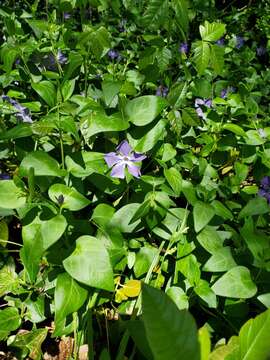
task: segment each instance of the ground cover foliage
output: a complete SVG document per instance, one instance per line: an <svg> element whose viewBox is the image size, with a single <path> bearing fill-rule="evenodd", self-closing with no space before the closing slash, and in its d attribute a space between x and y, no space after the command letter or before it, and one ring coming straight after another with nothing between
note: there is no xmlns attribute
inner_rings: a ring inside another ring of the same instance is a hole
<svg viewBox="0 0 270 360"><path fill-rule="evenodd" d="M35 1L1 1L0 128L0 348L4 358L33 359L54 358L82 359L83 344L89 359L193 359L262 360L270 358L269 332L270 328L270 250L269 227L270 175L269 74L270 7L267 1L159 0L35 0ZM70 346L59 356L61 339L68 339Z"/></svg>

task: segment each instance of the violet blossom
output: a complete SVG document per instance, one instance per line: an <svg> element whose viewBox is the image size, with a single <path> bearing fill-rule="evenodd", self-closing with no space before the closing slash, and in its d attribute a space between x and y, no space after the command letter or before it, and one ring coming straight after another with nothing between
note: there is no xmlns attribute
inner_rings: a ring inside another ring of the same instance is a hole
<svg viewBox="0 0 270 360"><path fill-rule="evenodd" d="M236 45L235 45L237 49L240 49L244 44L244 38L240 36L237 36L235 37L236 41Z"/></svg>
<svg viewBox="0 0 270 360"><path fill-rule="evenodd" d="M169 89L166 87L162 85L161 85L157 88L156 92L156 96L165 97L168 95Z"/></svg>
<svg viewBox="0 0 270 360"><path fill-rule="evenodd" d="M125 178L125 169L127 168L128 172L132 175L137 178L141 176L140 165L135 165L140 162L146 158L146 156L142 154L134 152L130 146L127 140L123 140L117 147L115 152L111 152L104 155L104 158L107 164L112 170L110 175L113 177L123 179Z"/></svg>
<svg viewBox="0 0 270 360"><path fill-rule="evenodd" d="M10 175L9 175L5 173L1 173L0 176L0 180L7 180L11 179Z"/></svg>
<svg viewBox="0 0 270 360"><path fill-rule="evenodd" d="M188 44L184 42L185 43L181 43L179 47L179 49L178 49L181 54L187 54L189 49Z"/></svg>
<svg viewBox="0 0 270 360"><path fill-rule="evenodd" d="M256 50L257 56L261 57L261 56L265 55L266 52L266 48L262 46L260 46L256 48Z"/></svg>
<svg viewBox="0 0 270 360"><path fill-rule="evenodd" d="M15 114L15 115L17 118L19 120L26 123L33 123L29 109L25 107L20 104L15 100L6 95L2 95L2 99L5 101L6 101L12 105L17 111Z"/></svg>
<svg viewBox="0 0 270 360"><path fill-rule="evenodd" d="M224 46L225 42L225 41L224 37L221 37L220 39L216 41L216 45L220 46L220 47Z"/></svg>
<svg viewBox="0 0 270 360"><path fill-rule="evenodd" d="M212 106L212 100L210 99L202 99L196 98L195 101L195 108L198 116L206 120L206 116L201 106L208 107L206 108L211 108Z"/></svg>
<svg viewBox="0 0 270 360"><path fill-rule="evenodd" d="M258 193L259 196L266 198L269 204L270 204L270 176L266 176L261 179L260 186Z"/></svg>
<svg viewBox="0 0 270 360"><path fill-rule="evenodd" d="M228 93L232 93L235 92L235 88L231 86L228 87L221 90L220 97L224 99L230 94Z"/></svg>
<svg viewBox="0 0 270 360"><path fill-rule="evenodd" d="M116 60L120 61L121 60L121 56L118 51L111 49L110 49L107 54L110 59L112 60Z"/></svg>

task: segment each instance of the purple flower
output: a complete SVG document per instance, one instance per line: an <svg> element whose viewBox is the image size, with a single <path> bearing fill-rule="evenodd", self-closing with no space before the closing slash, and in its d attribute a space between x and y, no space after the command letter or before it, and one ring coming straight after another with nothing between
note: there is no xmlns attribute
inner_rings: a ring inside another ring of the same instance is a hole
<svg viewBox="0 0 270 360"><path fill-rule="evenodd" d="M206 117L206 116L202 108L200 107L203 106L209 108L213 107L212 106L212 100L210 99L202 99L196 98L195 101L195 108L198 116L204 119L205 121Z"/></svg>
<svg viewBox="0 0 270 360"><path fill-rule="evenodd" d="M108 51L108 55L107 53L108 57L112 60L116 60L114 59L118 60L121 60L121 56L118 51L111 49Z"/></svg>
<svg viewBox="0 0 270 360"><path fill-rule="evenodd" d="M239 49L244 45L244 38L240 36L236 36L235 40L236 38L236 48Z"/></svg>
<svg viewBox="0 0 270 360"><path fill-rule="evenodd" d="M270 176L266 176L262 178L260 184L260 188L258 192L258 195L267 199L267 200L270 205Z"/></svg>
<svg viewBox="0 0 270 360"><path fill-rule="evenodd" d="M2 95L2 99L5 101L9 102L17 111L15 115L17 118L19 120L23 122L29 123L33 123L32 119L31 118L30 110L28 108L24 107L15 100L6 95Z"/></svg>
<svg viewBox="0 0 270 360"><path fill-rule="evenodd" d="M179 47L179 49L178 49L181 54L187 54L189 49L188 44L186 43L181 43Z"/></svg>
<svg viewBox="0 0 270 360"><path fill-rule="evenodd" d="M261 46L260 46L257 48L256 49L257 56L261 56L265 55L266 51L265 47Z"/></svg>
<svg viewBox="0 0 270 360"><path fill-rule="evenodd" d="M67 64L66 63L68 59L65 54L64 55L60 49L59 49L56 56L57 62L61 65Z"/></svg>
<svg viewBox="0 0 270 360"><path fill-rule="evenodd" d="M140 167L139 165L134 165L139 162L140 162L146 158L146 156L142 154L137 153L133 151L128 142L129 141L123 140L117 147L115 152L111 152L104 155L104 158L107 164L112 170L110 175L113 177L123 179L125 178L125 169L127 168L130 174L137 178L141 176Z"/></svg>
<svg viewBox="0 0 270 360"><path fill-rule="evenodd" d="M265 190L269 190L270 192L270 176L266 176L262 178L260 184L261 188Z"/></svg>
<svg viewBox="0 0 270 360"><path fill-rule="evenodd" d="M225 42L225 41L224 37L221 37L220 39L216 41L216 45L221 46L221 47L224 46Z"/></svg>
<svg viewBox="0 0 270 360"><path fill-rule="evenodd" d="M67 12L64 12L63 15L64 20L67 20L71 18L71 14Z"/></svg>
<svg viewBox="0 0 270 360"><path fill-rule="evenodd" d="M221 98L225 99L227 97L228 91L227 89L222 89L220 95Z"/></svg>
<svg viewBox="0 0 270 360"><path fill-rule="evenodd" d="M1 174L0 175L0 180L7 180L11 179L10 175L3 173Z"/></svg>
<svg viewBox="0 0 270 360"><path fill-rule="evenodd" d="M162 85L161 85L157 88L156 92L156 96L165 97L168 95L169 89L166 87Z"/></svg>

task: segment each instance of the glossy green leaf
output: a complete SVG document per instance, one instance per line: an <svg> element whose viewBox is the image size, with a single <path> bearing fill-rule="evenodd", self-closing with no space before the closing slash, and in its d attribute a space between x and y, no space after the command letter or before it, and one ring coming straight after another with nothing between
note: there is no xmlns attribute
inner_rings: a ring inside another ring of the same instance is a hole
<svg viewBox="0 0 270 360"><path fill-rule="evenodd" d="M0 340L2 340L6 338L11 331L15 330L19 327L21 323L21 319L17 308L13 307L9 307L2 310L0 310Z"/></svg>
<svg viewBox="0 0 270 360"><path fill-rule="evenodd" d="M55 294L55 316L56 322L60 321L66 318L67 315L71 314L76 311L79 310L86 300L88 294L87 290L82 287L71 277L67 273L63 273L58 275L56 283Z"/></svg>
<svg viewBox="0 0 270 360"><path fill-rule="evenodd" d="M222 128L231 132L237 135L244 137L246 137L246 133L240 126L236 124L228 123L229 124L224 124Z"/></svg>
<svg viewBox="0 0 270 360"><path fill-rule="evenodd" d="M249 269L243 266L236 266L227 272L220 278L216 281L212 288L216 295L227 297L236 298L240 298L244 299L253 297L257 292L257 288L254 282L252 281Z"/></svg>
<svg viewBox="0 0 270 360"><path fill-rule="evenodd" d="M13 343L12 342L12 346L20 348L24 350L28 349L29 353L29 357L32 359L40 359L42 355L41 346L45 339L47 335L48 329L46 328L42 328L40 329L35 329L29 332L24 332L17 334Z"/></svg>
<svg viewBox="0 0 270 360"><path fill-rule="evenodd" d="M164 170L164 175L167 181L173 190L175 194L175 196L179 196L181 191L182 185L182 177L178 169L171 167L173 168L165 169Z"/></svg>
<svg viewBox="0 0 270 360"><path fill-rule="evenodd" d="M211 344L210 335L206 326L205 324L203 327L199 329L198 333L201 351L201 356L200 360L209 360L209 357L211 349Z"/></svg>
<svg viewBox="0 0 270 360"><path fill-rule="evenodd" d="M179 310L181 310L188 309L189 305L188 297L182 288L174 286L171 287L166 290L166 293L174 302L177 306Z"/></svg>
<svg viewBox="0 0 270 360"><path fill-rule="evenodd" d="M269 206L266 199L262 197L255 197L255 198L248 201L248 202L240 212L239 215L239 219L246 217L251 216L269 213Z"/></svg>
<svg viewBox="0 0 270 360"><path fill-rule="evenodd" d="M0 134L0 140L7 140L21 138L31 136L33 132L32 128L30 124L22 123L23 124L19 124L12 128L5 131L2 131Z"/></svg>
<svg viewBox="0 0 270 360"><path fill-rule="evenodd" d="M31 167L34 169L35 176L52 176L61 177L65 175L66 171L61 169L57 161L47 153L43 151L36 151L30 153L22 160L19 171L22 176L28 176L28 173Z"/></svg>
<svg viewBox="0 0 270 360"><path fill-rule="evenodd" d="M228 246L217 249L209 259L208 259L203 268L204 271L215 272L223 272L229 270L237 265L231 254L231 248Z"/></svg>
<svg viewBox="0 0 270 360"><path fill-rule="evenodd" d="M52 82L44 80L38 83L32 83L32 87L47 104L51 107L55 106L56 102L56 90L54 85Z"/></svg>
<svg viewBox="0 0 270 360"><path fill-rule="evenodd" d="M83 117L80 128L83 135L86 140L89 140L90 137L94 135L102 132L115 131L119 131L126 130L129 126L128 121L122 117L121 113L116 113L108 117L104 112L96 112L84 118Z"/></svg>
<svg viewBox="0 0 270 360"><path fill-rule="evenodd" d="M26 201L26 194L19 188L14 184L13 180L2 180L0 183L0 200L1 208L6 209L14 209L19 208L25 205Z"/></svg>
<svg viewBox="0 0 270 360"><path fill-rule="evenodd" d="M53 184L49 189L48 193L51 200L55 202L55 203L59 203L58 202L59 197L63 196L64 200L62 204L61 205L62 208L64 208L68 209L72 211L77 211L82 209L90 204L90 200L89 200L75 189L67 186L63 184Z"/></svg>
<svg viewBox="0 0 270 360"><path fill-rule="evenodd" d="M185 310L180 311L172 300L160 290L144 285L142 291L142 315L148 341L150 347L154 357L157 360L180 359L178 358L199 360L200 356L200 351L197 336L197 331L195 323L191 315Z"/></svg>
<svg viewBox="0 0 270 360"><path fill-rule="evenodd" d="M92 215L91 220L103 228L105 228L107 224L111 221L113 216L115 212L115 209L111 206L110 205L101 203L102 204L98 204L95 208ZM123 219L122 217L121 221Z"/></svg>
<svg viewBox="0 0 270 360"><path fill-rule="evenodd" d="M206 280L200 279L199 281L194 288L195 293L202 299L207 303L210 308L215 308L217 307L217 303L216 296L212 289L211 289L209 284Z"/></svg>
<svg viewBox="0 0 270 360"><path fill-rule="evenodd" d="M34 282L36 276L39 270L40 259L44 252L57 241L61 238L67 226L67 221L63 215L58 215L48 220L43 221L37 216L29 225L23 226L22 233L23 243L24 245L21 251L21 257L28 274L31 281Z"/></svg>
<svg viewBox="0 0 270 360"><path fill-rule="evenodd" d="M211 62L214 70L216 74L221 74L223 70L224 66L224 53L225 51L223 47L216 45L211 45Z"/></svg>
<svg viewBox="0 0 270 360"><path fill-rule="evenodd" d="M145 95L147 96L142 96L135 99L129 101L125 107L125 112L129 121L138 126L144 126L148 124L154 120L161 112L165 108L167 104L166 100L160 97L151 95Z"/></svg>
<svg viewBox="0 0 270 360"><path fill-rule="evenodd" d="M113 272L108 253L103 244L95 238L91 236L81 236L76 241L76 248L70 256L64 260L63 264L65 269L73 278L86 285L100 289L111 291L114 289L113 276Z"/></svg>
<svg viewBox="0 0 270 360"><path fill-rule="evenodd" d="M199 30L200 30L200 34L203 40L206 41L213 42L218 40L224 35L226 26L225 24L215 22L211 23L205 20L204 25L200 25Z"/></svg>
<svg viewBox="0 0 270 360"><path fill-rule="evenodd" d="M208 224L215 214L214 208L209 204L201 202L202 201L197 201L194 206L193 212L194 226L196 232L198 232L201 230Z"/></svg>
<svg viewBox="0 0 270 360"><path fill-rule="evenodd" d="M196 66L197 72L202 75L208 66L210 59L211 55L211 51L210 46L207 42L201 41L202 42L197 42L196 45L194 52L194 59Z"/></svg>

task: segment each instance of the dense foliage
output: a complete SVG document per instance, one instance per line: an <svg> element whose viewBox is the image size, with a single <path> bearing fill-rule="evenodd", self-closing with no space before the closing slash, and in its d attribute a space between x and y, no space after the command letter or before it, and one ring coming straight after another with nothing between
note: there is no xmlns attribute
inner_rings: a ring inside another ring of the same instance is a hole
<svg viewBox="0 0 270 360"><path fill-rule="evenodd" d="M69 341L65 359L83 359L82 348L87 350L89 359L190 359L265 360L270 358L269 332L270 328L270 245L269 231L270 178L269 67L270 32L270 7L267 1L159 0L36 0L32 1L2 1L0 12L1 38L0 89L0 350L19 359L41 359L55 351L60 341Z"/></svg>

